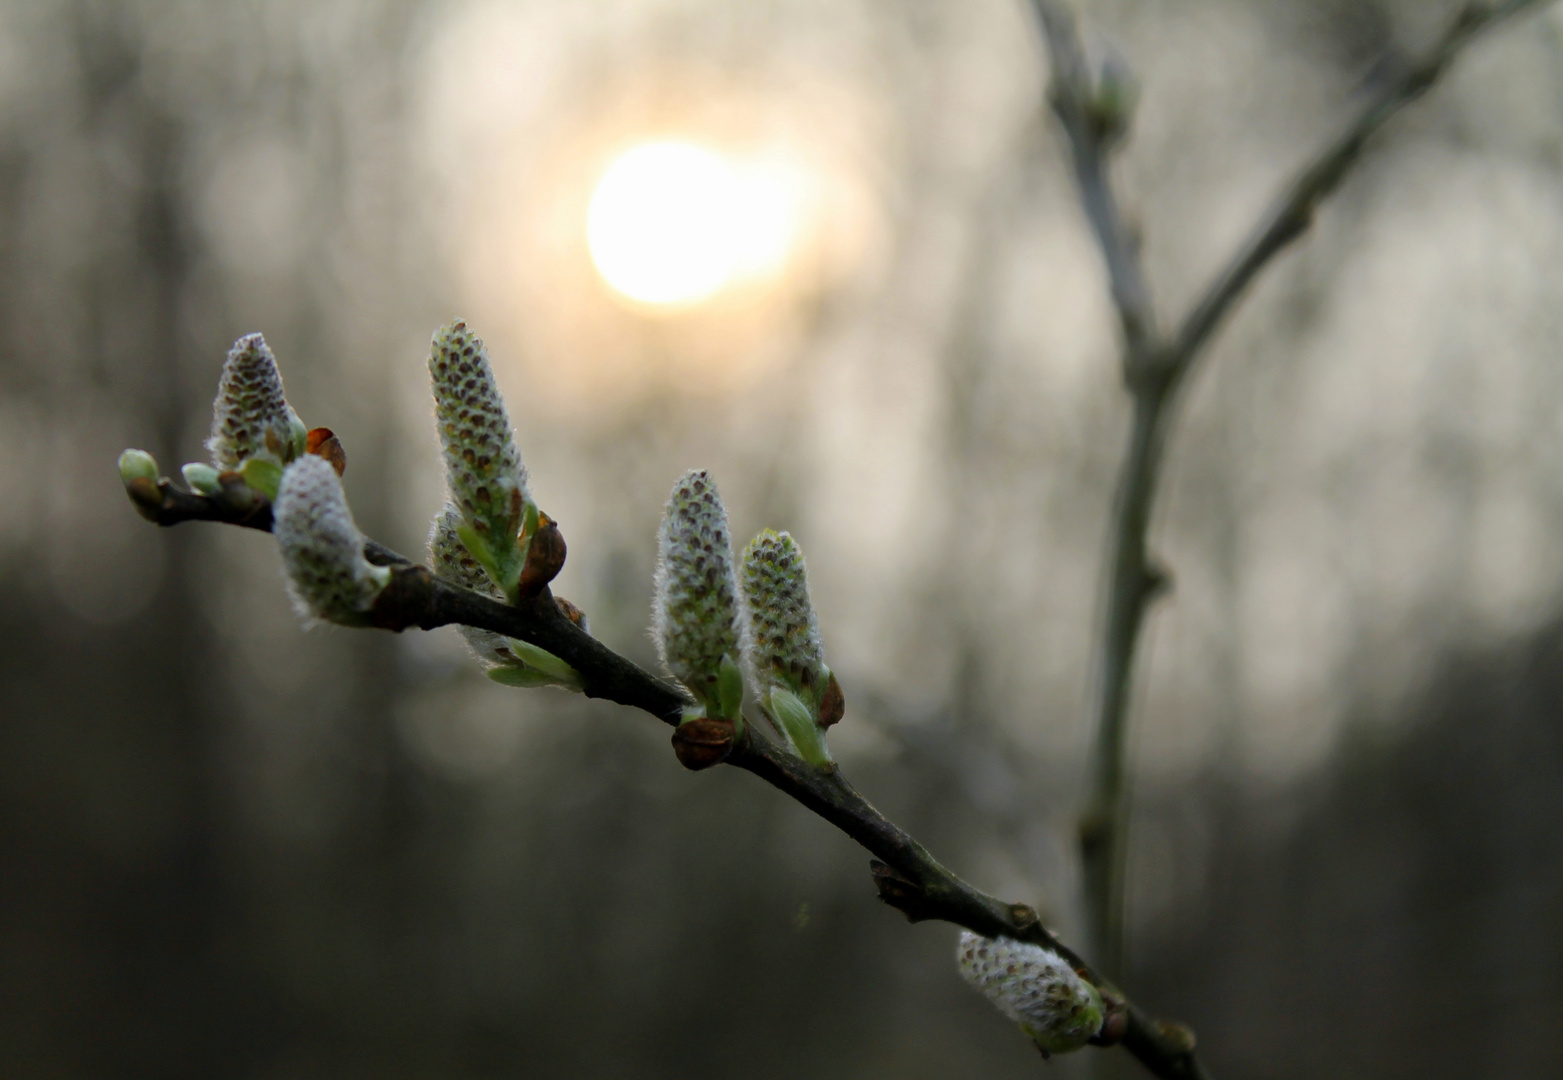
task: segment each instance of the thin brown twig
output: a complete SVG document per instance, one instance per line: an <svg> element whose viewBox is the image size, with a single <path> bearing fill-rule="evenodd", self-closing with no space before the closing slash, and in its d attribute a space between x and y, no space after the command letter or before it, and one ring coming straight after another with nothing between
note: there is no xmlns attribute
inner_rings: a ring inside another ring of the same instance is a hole
<svg viewBox="0 0 1563 1080"><path fill-rule="evenodd" d="M881 898L915 922L931 919L949 922L990 937L1006 936L1052 948L1102 990L1110 1011L1099 1046L1122 1044L1155 1075L1170 1080L1199 1080L1205 1076L1193 1054L1192 1036L1181 1026L1155 1020L1127 1000L1040 922L1034 910L1023 904L1010 904L979 891L939 863L923 846L879 812L837 770L816 769L755 733L755 725L747 724L724 763L751 772L840 829L874 856L873 876ZM547 589L512 607L445 580L377 542L365 540L365 554L372 562L392 568L392 577L372 609L373 625L392 631L463 624L526 641L559 656L581 675L584 694L636 708L676 727L688 700L678 687L651 674L584 632L560 609ZM165 478L131 491L138 510L151 521L167 527L186 521L212 521L269 532L272 522L270 505L252 493L235 487L213 498L181 490Z"/></svg>
<svg viewBox="0 0 1563 1080"><path fill-rule="evenodd" d="M1105 972L1115 978L1121 968L1127 796L1124 780L1129 690L1137 642L1146 610L1168 579L1148 555L1147 535L1175 394L1223 319L1260 271L1311 226L1318 205L1337 189L1372 137L1396 112L1425 93L1449 67L1459 51L1496 23L1549 0L1505 0L1495 3L1467 2L1427 53L1379 87L1344 130L1320 150L1285 187L1249 237L1220 270L1173 334L1165 340L1157 336L1155 314L1132 227L1122 214L1109 175L1111 139L1093 119L1094 83L1071 11L1058 0L1033 0L1051 58L1050 102L1070 145L1082 208L1103 253L1111 293L1123 335L1122 366L1133 405L1128 448L1119 470L1109 541L1110 556L1103 617L1095 649L1091 717L1094 736L1090 791L1079 825L1087 937Z"/></svg>
<svg viewBox="0 0 1563 1080"><path fill-rule="evenodd" d="M1052 109L1068 138L1082 207L1104 257L1112 297L1122 333L1126 360L1138 365L1149 361L1157 338L1154 308L1135 233L1121 209L1108 174L1112 137L1104 131L1091 106L1093 81L1072 13L1065 5L1047 0L1035 0L1037 15L1042 24L1052 70L1048 93Z"/></svg>
<svg viewBox="0 0 1563 1080"><path fill-rule="evenodd" d="M1401 109L1426 93L1449 67L1461 50L1502 20L1552 0L1505 0L1499 3L1466 2L1437 41L1422 57L1382 84L1356 117L1303 167L1269 209L1243 245L1214 278L1179 327L1162 359L1178 379L1189 368L1214 330L1264 266L1309 228L1318 205L1334 191L1362 155L1370 137Z"/></svg>

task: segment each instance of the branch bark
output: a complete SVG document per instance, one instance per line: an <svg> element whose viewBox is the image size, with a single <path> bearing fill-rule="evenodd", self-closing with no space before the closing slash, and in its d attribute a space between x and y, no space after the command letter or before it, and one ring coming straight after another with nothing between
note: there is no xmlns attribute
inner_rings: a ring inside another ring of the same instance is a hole
<svg viewBox="0 0 1563 1080"><path fill-rule="evenodd" d="M1122 1045L1154 1075L1169 1080L1200 1080L1207 1077L1194 1055L1193 1037L1184 1027L1155 1019L1125 999L1117 989L1043 925L1028 905L1006 903L971 886L937 861L924 847L883 815L848 782L839 769L818 770L766 740L751 722L726 756L725 764L749 771L831 823L875 857L871 869L882 900L902 911L913 922L931 919L953 923L989 937L1006 936L1052 948L1102 991L1109 1013L1098 1045ZM676 728L687 700L680 688L647 672L582 630L561 610L548 589L512 607L445 580L385 546L366 539L365 557L394 571L371 612L375 627L394 631L464 624L526 641L561 657L581 674L585 695L638 709ZM187 521L213 521L270 532L271 507L264 499L234 485L213 498L182 490L166 478L131 490L132 500L143 516L164 527Z"/></svg>
<svg viewBox="0 0 1563 1080"><path fill-rule="evenodd" d="M1123 887L1128 809L1125 776L1129 691L1139 634L1149 602L1162 591L1168 579L1148 555L1147 536L1175 395L1224 318L1267 264L1309 229L1319 204L1338 188L1375 133L1396 113L1431 88L1465 46L1502 20L1551 0L1507 0L1465 3L1430 50L1380 86L1343 131L1319 150L1285 187L1246 240L1219 271L1175 331L1165 339L1157 335L1155 313L1133 229L1121 211L1109 175L1112 134L1104 131L1093 103L1098 92L1071 11L1059 0L1033 0L1051 60L1050 103L1069 144L1083 212L1102 250L1111 294L1120 325L1123 374L1134 403L1127 450L1119 470L1108 546L1110 551L1104 613L1095 647L1091 717L1094 740L1090 792L1078 827L1088 941L1109 977L1117 977L1122 963Z"/></svg>

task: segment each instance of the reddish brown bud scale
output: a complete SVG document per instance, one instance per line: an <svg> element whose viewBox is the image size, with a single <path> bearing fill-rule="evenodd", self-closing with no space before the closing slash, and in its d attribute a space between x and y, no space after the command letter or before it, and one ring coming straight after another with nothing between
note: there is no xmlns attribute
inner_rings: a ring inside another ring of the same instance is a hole
<svg viewBox="0 0 1563 1080"><path fill-rule="evenodd" d="M844 693L836 677L832 672L820 700L818 720L821 728L828 728L843 718L845 708Z"/></svg>
<svg viewBox="0 0 1563 1080"><path fill-rule="evenodd" d="M308 431L306 438L306 452L323 458L329 462L339 477L345 474L346 460L345 449L340 440L330 428L318 427Z"/></svg>
<svg viewBox="0 0 1563 1080"><path fill-rule="evenodd" d="M523 597L534 597L555 578L562 569L566 559L567 545L556 523L544 514L539 514L537 530L531 539L519 581L519 595Z"/></svg>
<svg viewBox="0 0 1563 1080"><path fill-rule="evenodd" d="M731 749L734 737L734 726L732 721L722 718L699 718L685 721L676 728L671 739L676 756L684 767L696 771L708 768L721 763L727 756Z"/></svg>

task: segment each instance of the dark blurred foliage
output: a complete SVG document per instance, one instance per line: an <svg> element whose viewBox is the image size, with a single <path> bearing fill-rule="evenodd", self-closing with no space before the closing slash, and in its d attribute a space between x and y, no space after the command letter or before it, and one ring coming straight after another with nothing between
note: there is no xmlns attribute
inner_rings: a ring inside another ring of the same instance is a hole
<svg viewBox="0 0 1563 1080"><path fill-rule="evenodd" d="M1212 822L1209 890L1183 925L1146 943L1134 982L1147 997L1181 1002L1226 1074L1278 1077L1556 1076L1563 1071L1563 1026L1556 1022L1563 989L1563 804L1563 625L1554 623L1527 639L1449 657L1407 707L1416 725L1393 735L1361 735L1344 747L1330 769L1284 796L1244 794L1215 777L1202 795L1176 794L1174 800L1199 802Z"/></svg>
<svg viewBox="0 0 1563 1080"><path fill-rule="evenodd" d="M411 552L421 529L395 479L402 428L387 358L416 367L418 344L451 304L420 243L389 234L416 197L415 181L388 170L365 226L351 173L373 166L410 108L409 56L441 7L386 4L334 39L328 17L299 46L290 31L308 8L260 4L147 15L132 4L12 4L0 38L33 59L0 128L0 677L0 1075L23 1077L679 1077L1030 1077L1040 1067L1025 1041L954 976L950 927L907 924L873 900L866 855L746 775L682 773L652 720L548 691L520 699L484 686L446 653L380 634L298 630L285 606L267 538L190 525L160 532L134 518L112 472L121 446L144 445L166 468L196 455L222 350L262 317L305 418L326 414L347 440L355 514L370 531ZM1391 702L1347 684L1343 738L1298 775L1255 772L1226 744L1194 771L1148 781L1138 801L1138 917L1130 989L1149 1007L1192 1023L1217 1076L1550 1077L1563 1071L1563 740L1559 727L1561 629L1554 625L1438 650ZM949 863L989 888L1035 879L1048 915L1069 924L1068 824L1078 759L1042 760L1011 725L1078 706L1067 693L1041 707L1015 690L1010 668L1031 666L981 636L1003 584L960 593L949 580L917 581L914 643L951 624L949 688L931 701L849 682L850 720L882 734L849 768L862 790ZM955 476L1004 468L1001 484L951 495L977 521L1005 498L1046 499L1016 469L1044 464L1034 433L1003 425L1012 384L975 369L1016 347L986 335L999 256L1023 200L1067 208L1068 189L1032 175L1057 160L1026 145L1021 166L974 201L978 237L943 350L940 417ZM222 136L265 121L313 147L306 220L282 257L219 235L199 194ZM1337 70L1344 97L1420 5L1275 2L1261 12L1266 33ZM583 578L599 633L641 660L649 546L625 541ZM641 457L676 457L689 438L634 414L582 440L597 449L602 500L619 500ZM1265 313L1296 341L1307 338L1327 274L1357 239L1333 233ZM1201 511L1244 512L1209 495L1224 474L1194 467L1231 432L1202 421L1178 490ZM1095 451L1045 461L1104 504L1114 427L1086 423ZM788 509L807 485L766 458L752 447L749 505ZM945 5L918 4L904 13L910 56L962 22ZM646 537L661 490L623 496L626 536ZM922 177L900 207L909 220L949 177L907 153ZM1439 113L1428 140L1471 141L1470 124ZM1257 377L1238 389L1263 405L1287 396ZM1077 508L1067 527L1095 542L1099 519ZM449 730L471 743L429 750L429 732ZM1071 579L1090 579L1094 563L1057 556ZM1242 710L1220 697L1212 725ZM908 645L906 668L936 666ZM1134 7L1098 4L1103 20Z"/></svg>

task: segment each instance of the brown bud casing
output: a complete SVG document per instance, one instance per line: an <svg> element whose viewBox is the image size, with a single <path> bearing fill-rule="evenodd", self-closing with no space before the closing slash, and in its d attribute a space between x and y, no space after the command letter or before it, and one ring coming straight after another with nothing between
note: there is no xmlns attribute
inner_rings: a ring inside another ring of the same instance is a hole
<svg viewBox="0 0 1563 1080"><path fill-rule="evenodd" d="M731 720L700 718L685 721L676 728L671 739L677 758L684 767L697 771L722 763L731 749L734 736L734 726Z"/></svg>
<svg viewBox="0 0 1563 1080"><path fill-rule="evenodd" d="M587 618L584 612L576 605L563 597L555 596L554 600L557 608L571 623L584 631L589 633Z"/></svg>
<svg viewBox="0 0 1563 1080"><path fill-rule="evenodd" d="M323 458L329 462L339 477L345 474L346 460L345 449L339 439L330 428L319 427L308 431L306 438L306 452Z"/></svg>
<svg viewBox="0 0 1563 1080"><path fill-rule="evenodd" d="M828 728L843 718L845 706L844 693L836 676L832 673L821 696L818 713L818 723L823 728Z"/></svg>
<svg viewBox="0 0 1563 1080"><path fill-rule="evenodd" d="M901 911L911 924L937 917L923 889L878 859L870 861L870 872L881 901Z"/></svg>
<svg viewBox="0 0 1563 1080"><path fill-rule="evenodd" d="M538 517L538 527L530 542L518 585L519 595L523 597L535 596L557 576L565 563L567 552L566 544L556 522L540 513Z"/></svg>
<svg viewBox="0 0 1563 1080"><path fill-rule="evenodd" d="M1129 1023L1128 1003L1117 990L1109 986L1103 985L1098 987L1102 1002L1104 1013L1102 1028L1090 1041L1093 1046L1111 1046L1120 1043L1127 1034ZM1182 1027L1158 1020L1157 1027L1159 1034L1166 1035L1164 1028L1169 1026ZM1090 981L1090 974L1082 969L1076 969L1081 978Z"/></svg>

